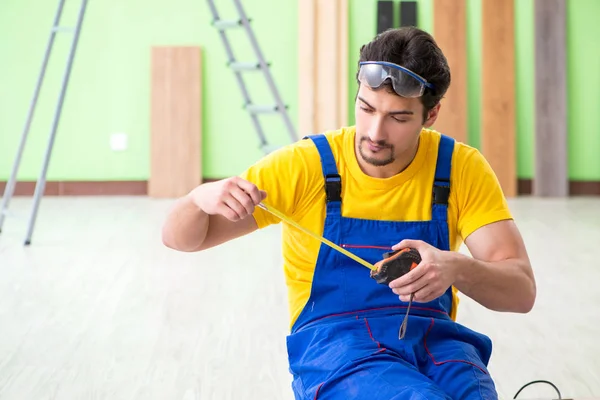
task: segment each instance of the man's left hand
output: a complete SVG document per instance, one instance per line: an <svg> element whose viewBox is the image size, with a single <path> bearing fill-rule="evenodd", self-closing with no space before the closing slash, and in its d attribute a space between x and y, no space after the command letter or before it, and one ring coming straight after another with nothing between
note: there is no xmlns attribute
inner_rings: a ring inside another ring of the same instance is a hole
<svg viewBox="0 0 600 400"><path fill-rule="evenodd" d="M441 296L456 281L457 267L457 257L458 253L440 250L423 241L417 240L404 240L391 248L394 250L398 250L409 247L417 250L420 254L422 260L420 264L408 273L401 277L393 281L388 284L395 294L399 295L401 301L408 302L412 293L414 293L414 301L423 303L431 301Z"/></svg>

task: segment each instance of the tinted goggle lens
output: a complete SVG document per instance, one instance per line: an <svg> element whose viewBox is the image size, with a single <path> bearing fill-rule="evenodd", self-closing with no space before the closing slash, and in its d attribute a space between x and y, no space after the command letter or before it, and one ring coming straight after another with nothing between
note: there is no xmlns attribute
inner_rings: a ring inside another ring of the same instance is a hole
<svg viewBox="0 0 600 400"><path fill-rule="evenodd" d="M400 66L392 66L387 63L361 63L358 77L359 81L373 88L379 88L388 78L392 83L393 89L399 95L405 97L420 97L424 92L426 86L431 87L425 80L412 72Z"/></svg>

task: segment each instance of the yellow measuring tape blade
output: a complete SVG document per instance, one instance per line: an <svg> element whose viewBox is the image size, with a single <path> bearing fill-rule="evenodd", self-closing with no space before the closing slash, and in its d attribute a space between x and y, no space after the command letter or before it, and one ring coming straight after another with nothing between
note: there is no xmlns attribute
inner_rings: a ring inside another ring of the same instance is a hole
<svg viewBox="0 0 600 400"><path fill-rule="evenodd" d="M321 242L327 245L337 251L343 254L366 267L372 270L378 269L372 264L357 256L337 245L327 239L316 234L303 227L283 214L279 211L263 203L261 203L257 206L276 216L287 223L293 226L312 237Z"/></svg>

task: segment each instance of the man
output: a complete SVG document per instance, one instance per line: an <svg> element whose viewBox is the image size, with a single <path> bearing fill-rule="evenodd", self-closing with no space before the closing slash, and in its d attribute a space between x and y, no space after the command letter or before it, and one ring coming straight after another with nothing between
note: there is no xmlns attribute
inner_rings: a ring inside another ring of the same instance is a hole
<svg viewBox="0 0 600 400"><path fill-rule="evenodd" d="M536 292L535 281L525 248L493 171L480 152L430 129L440 112L440 102L450 83L450 72L445 58L430 35L416 28L403 28L384 32L361 49L356 102L356 126L314 135L266 156L239 176L200 186L178 201L164 225L163 240L167 246L182 251L201 251L281 221L256 205L264 201L302 225L374 264L387 252L409 247L417 249L423 259L417 267L388 285L380 284L370 277L370 270L286 223L282 224L283 252L291 318L291 332L287 339L290 370L294 378L292 386L297 399L497 399L496 388L486 368L492 351L490 339L455 322L458 290L491 310L526 313L533 307ZM401 340L398 334L411 294L415 294L405 336ZM456 252L464 240L472 256Z"/></svg>

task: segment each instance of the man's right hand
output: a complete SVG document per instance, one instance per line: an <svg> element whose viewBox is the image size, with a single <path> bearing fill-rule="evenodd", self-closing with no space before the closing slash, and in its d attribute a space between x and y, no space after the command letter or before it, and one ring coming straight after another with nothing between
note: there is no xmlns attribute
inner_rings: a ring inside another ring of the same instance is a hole
<svg viewBox="0 0 600 400"><path fill-rule="evenodd" d="M250 182L239 177L234 176L226 179L201 185L190 192L190 195L193 201L201 210L210 215L221 215L231 221L238 221L252 215L256 206L265 199L267 195L265 191L259 190L257 186Z"/></svg>

